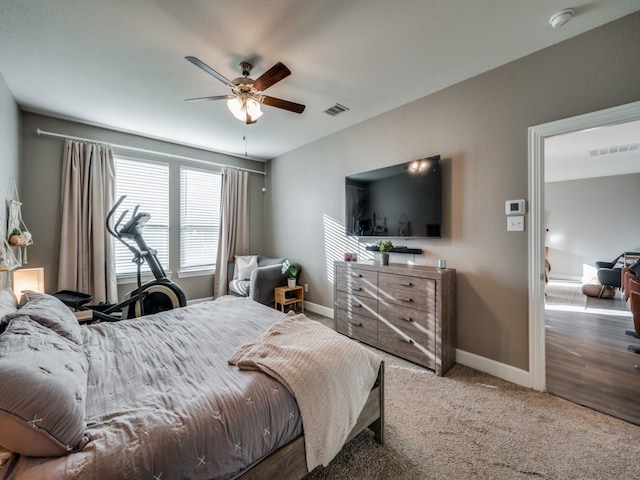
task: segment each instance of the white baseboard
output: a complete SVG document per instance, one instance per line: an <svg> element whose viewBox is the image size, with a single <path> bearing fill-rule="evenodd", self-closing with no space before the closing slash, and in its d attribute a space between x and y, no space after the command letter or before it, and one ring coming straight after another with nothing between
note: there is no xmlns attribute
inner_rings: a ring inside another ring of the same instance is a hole
<svg viewBox="0 0 640 480"><path fill-rule="evenodd" d="M512 366L508 365L471 353L457 349L456 352L456 362L469 367L508 381L530 389L531 384L529 372Z"/></svg>
<svg viewBox="0 0 640 480"><path fill-rule="evenodd" d="M325 316L332 319L334 314L333 309L317 304L311 302L305 301L304 303L305 309L318 314Z"/></svg>
<svg viewBox="0 0 640 480"><path fill-rule="evenodd" d="M583 279L581 276L564 275L556 274L550 274L549 277L550 281L561 281L574 282L578 282L582 283Z"/></svg>

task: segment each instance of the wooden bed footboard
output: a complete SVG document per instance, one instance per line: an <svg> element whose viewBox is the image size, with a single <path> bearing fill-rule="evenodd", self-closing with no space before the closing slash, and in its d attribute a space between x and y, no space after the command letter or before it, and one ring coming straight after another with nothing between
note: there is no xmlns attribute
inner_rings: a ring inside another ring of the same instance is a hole
<svg viewBox="0 0 640 480"><path fill-rule="evenodd" d="M242 480L262 480L277 479L300 480L310 472L307 470L304 441L304 435L302 434L260 461L238 478ZM377 378L361 413L345 444L366 428L371 429L379 443L384 443L384 361L380 366Z"/></svg>

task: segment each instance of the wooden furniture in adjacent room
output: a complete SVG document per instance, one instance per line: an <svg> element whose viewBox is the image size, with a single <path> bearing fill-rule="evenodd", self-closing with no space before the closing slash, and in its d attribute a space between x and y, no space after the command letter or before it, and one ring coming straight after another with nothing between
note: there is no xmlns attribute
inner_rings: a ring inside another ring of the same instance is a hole
<svg viewBox="0 0 640 480"><path fill-rule="evenodd" d="M304 312L304 290L302 286L298 285L299 286L292 287L284 286L275 288L274 293L274 300L276 310L279 304L283 313L286 305L293 305L294 311L297 303L300 303L301 312Z"/></svg>
<svg viewBox="0 0 640 480"><path fill-rule="evenodd" d="M456 325L456 304L455 270L413 265L394 264L387 266L365 263L335 261L334 266L335 271L334 296L334 322L337 331L358 340L431 369L438 375L443 376L455 363Z"/></svg>

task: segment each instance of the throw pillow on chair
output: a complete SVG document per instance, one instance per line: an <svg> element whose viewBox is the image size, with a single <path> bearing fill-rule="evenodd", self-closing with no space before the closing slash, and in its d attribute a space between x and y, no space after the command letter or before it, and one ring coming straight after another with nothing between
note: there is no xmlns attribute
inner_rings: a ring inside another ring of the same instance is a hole
<svg viewBox="0 0 640 480"><path fill-rule="evenodd" d="M258 255L251 255L249 256L240 256L236 257L236 266L234 272L234 278L237 273L237 278L241 280L249 280L253 271L258 267Z"/></svg>

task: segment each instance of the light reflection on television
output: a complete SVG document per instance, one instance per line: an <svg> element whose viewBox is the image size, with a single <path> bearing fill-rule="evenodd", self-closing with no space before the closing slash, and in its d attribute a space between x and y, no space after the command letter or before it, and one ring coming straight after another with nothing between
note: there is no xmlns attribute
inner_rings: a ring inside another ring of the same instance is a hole
<svg viewBox="0 0 640 480"><path fill-rule="evenodd" d="M345 180L345 224L347 236L368 237L397 237L408 238L441 237L441 174L440 155L347 176Z"/></svg>

